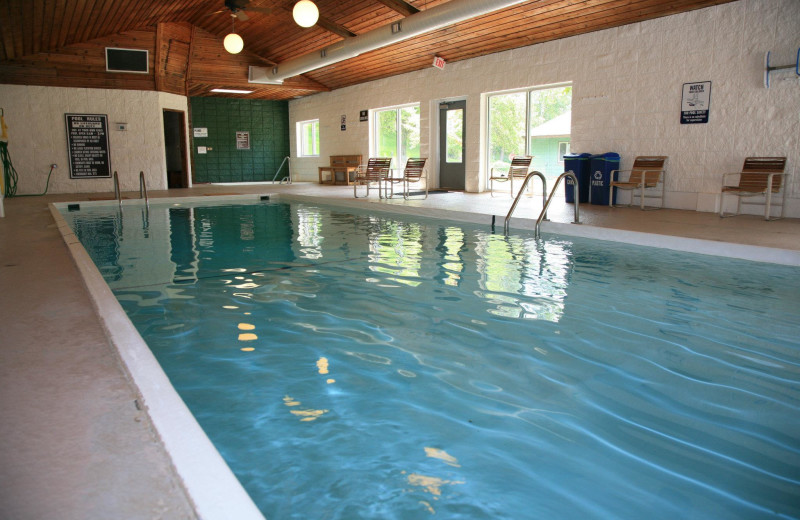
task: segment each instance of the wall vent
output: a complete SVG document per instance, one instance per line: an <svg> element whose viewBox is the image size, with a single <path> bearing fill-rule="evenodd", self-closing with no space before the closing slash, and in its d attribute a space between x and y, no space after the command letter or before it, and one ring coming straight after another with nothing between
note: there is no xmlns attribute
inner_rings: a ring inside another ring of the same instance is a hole
<svg viewBox="0 0 800 520"><path fill-rule="evenodd" d="M113 48L105 47L106 59L106 72L113 72L136 73L149 73L149 51L145 49L133 49Z"/></svg>

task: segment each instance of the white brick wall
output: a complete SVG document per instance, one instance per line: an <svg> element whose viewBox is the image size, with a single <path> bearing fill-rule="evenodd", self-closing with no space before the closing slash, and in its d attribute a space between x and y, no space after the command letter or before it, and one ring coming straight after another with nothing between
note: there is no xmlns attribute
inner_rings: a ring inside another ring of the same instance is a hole
<svg viewBox="0 0 800 520"><path fill-rule="evenodd" d="M454 63L442 71L433 68L291 101L289 106L292 129L296 121L320 118L321 157L292 160L295 179L316 181L317 167L328 163L328 155L350 153L369 155L369 124L358 122L358 111L419 101L422 112L422 155L435 159L437 122L429 116L441 99L467 99L467 191L483 191L485 174L480 147L485 118L481 106L481 95L488 92L571 81L573 85L572 151L595 153L614 151L622 154L622 168L629 168L637 154L668 155L667 206L700 211L718 211L721 173L741 169L744 157L751 155L786 155L792 176L788 215L800 218L800 79L782 80L792 75L787 72L773 73L771 89L763 87L764 54L772 50L772 65L793 64L800 41L800 3L796 0L743 0L727 4ZM683 125L679 124L682 83L712 81L710 119L708 124ZM347 115L347 131L339 131L340 115ZM291 137L292 157L297 157L294 131Z"/></svg>
<svg viewBox="0 0 800 520"><path fill-rule="evenodd" d="M70 179L64 113L95 113L108 115L111 169L119 172L121 190L136 191L139 187L139 171L145 171L148 190L166 189L167 183L162 108L188 111L187 97L159 92L45 87L16 85L0 85L0 102L9 131L9 154L18 173L18 194L41 193L45 188L50 163L59 164L51 178L48 193L114 192L112 179ZM113 128L113 123L127 122L127 131L118 131Z"/></svg>

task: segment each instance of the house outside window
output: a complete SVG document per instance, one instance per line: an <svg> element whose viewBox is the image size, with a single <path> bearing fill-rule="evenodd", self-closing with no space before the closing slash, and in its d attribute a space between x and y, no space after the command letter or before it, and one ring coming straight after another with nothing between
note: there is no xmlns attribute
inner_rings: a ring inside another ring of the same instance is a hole
<svg viewBox="0 0 800 520"><path fill-rule="evenodd" d="M507 92L488 94L487 171L492 168L508 168L512 155L533 155L531 169L543 172L547 178L554 178L563 173L563 155L569 151L571 116L571 98L572 88L569 83L557 86L535 87Z"/></svg>

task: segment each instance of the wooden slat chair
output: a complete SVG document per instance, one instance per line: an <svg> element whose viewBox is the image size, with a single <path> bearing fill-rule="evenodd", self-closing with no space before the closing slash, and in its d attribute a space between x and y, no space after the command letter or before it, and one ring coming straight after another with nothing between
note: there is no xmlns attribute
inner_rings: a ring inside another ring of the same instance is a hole
<svg viewBox="0 0 800 520"><path fill-rule="evenodd" d="M668 156L637 156L631 170L615 170L611 171L610 191L615 188L631 190L631 200L628 206L632 206L637 192L640 199L640 209L661 209L664 203L665 181L665 164ZM659 199L659 206L645 206L645 198L654 198ZM626 179L613 180L617 175L626 173ZM613 205L614 196L609 196L609 206Z"/></svg>
<svg viewBox="0 0 800 520"><path fill-rule="evenodd" d="M508 169L502 168L491 168L488 180L490 194L493 196L493 182L510 182L510 194L513 198L514 194L513 190L514 178L523 179L527 176L533 156L520 155L512 157L512 161Z"/></svg>
<svg viewBox="0 0 800 520"><path fill-rule="evenodd" d="M720 217L728 217L741 214L741 204L760 204L765 206L765 220L776 220L784 217L787 193L786 182L783 178L789 175L785 172L786 162L786 157L747 157L741 171L723 174L720 207ZM772 195L783 191L780 217L771 217ZM726 193L738 196L737 209L735 213L724 213ZM742 198L758 196L764 197L762 201L750 202L742 202ZM737 185L727 184L727 178L736 175L740 177Z"/></svg>
<svg viewBox="0 0 800 520"><path fill-rule="evenodd" d="M427 158L408 158L402 177L403 187L403 195L405 199L410 199L410 191L409 189L411 184L417 184L424 181L425 187L425 194L424 198L427 199L428 193L428 182L426 164Z"/></svg>
<svg viewBox="0 0 800 520"><path fill-rule="evenodd" d="M357 194L357 188L359 185L366 186L366 194L363 198L369 196L370 186L376 184L378 189L379 197L383 198L381 190L384 180L388 177L392 158L370 158L367 164L359 166L355 173L354 186L354 198L360 198Z"/></svg>

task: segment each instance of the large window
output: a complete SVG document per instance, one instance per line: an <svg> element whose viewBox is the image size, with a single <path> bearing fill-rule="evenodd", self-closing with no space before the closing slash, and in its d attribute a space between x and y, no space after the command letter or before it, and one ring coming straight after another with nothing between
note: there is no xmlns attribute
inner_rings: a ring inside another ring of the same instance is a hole
<svg viewBox="0 0 800 520"><path fill-rule="evenodd" d="M303 121L297 123L297 131L298 153L299 157L304 157L319 156L319 119L315 120Z"/></svg>
<svg viewBox="0 0 800 520"><path fill-rule="evenodd" d="M558 162L563 160L563 151L568 150L571 116L571 85L562 85L557 87L541 88L533 88L511 92L492 94L488 95L488 133L487 148L488 168L508 168L512 155L533 155L532 169L540 171L551 177L558 176L563 168Z"/></svg>
<svg viewBox="0 0 800 520"><path fill-rule="evenodd" d="M408 157L420 157L420 109L418 104L386 109L378 109L373 112L373 142L376 157L393 157L393 167L398 168L404 167Z"/></svg>

